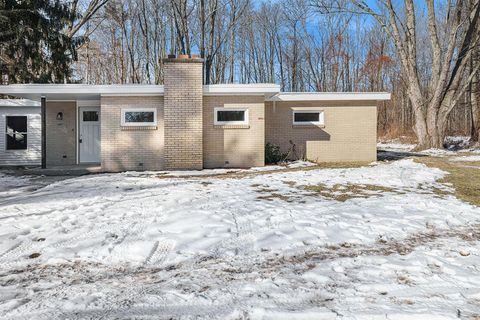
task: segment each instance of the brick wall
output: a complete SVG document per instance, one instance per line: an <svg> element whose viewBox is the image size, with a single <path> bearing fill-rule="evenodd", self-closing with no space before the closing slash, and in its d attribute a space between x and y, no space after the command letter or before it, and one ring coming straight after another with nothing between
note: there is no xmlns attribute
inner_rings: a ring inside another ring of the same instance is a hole
<svg viewBox="0 0 480 320"><path fill-rule="evenodd" d="M290 140L294 143L298 154L303 155L309 160L317 162L371 161L376 160L376 132L377 110L375 101L360 102L350 101L332 101L330 102L276 102L275 108L270 101L266 106L266 141L280 146L283 151L287 151L291 148ZM292 110L296 108L312 108L324 110L325 127L311 126L293 126L292 121Z"/></svg>
<svg viewBox="0 0 480 320"><path fill-rule="evenodd" d="M203 82L202 59L177 59L165 59L164 102L164 124L165 140L164 159L165 169L171 170L180 169L203 169L203 143L202 120Z"/></svg>
<svg viewBox="0 0 480 320"><path fill-rule="evenodd" d="M47 166L70 165L76 164L76 102L47 101L46 112L46 160ZM59 112L63 113L63 120L57 120L57 115Z"/></svg>
<svg viewBox="0 0 480 320"><path fill-rule="evenodd" d="M264 165L265 155L265 98L262 96L205 96L203 99L203 159L205 168L232 167L255 167ZM248 108L249 122L248 126L214 126L214 107L232 108Z"/></svg>
<svg viewBox="0 0 480 320"><path fill-rule="evenodd" d="M163 119L163 97L159 96L149 96L107 97L103 96L101 100L101 152L102 166L103 170L108 171L143 170L162 170L164 167L164 142ZM121 127L121 108L157 108L157 127Z"/></svg>
<svg viewBox="0 0 480 320"><path fill-rule="evenodd" d="M204 168L231 167L241 167L264 166L264 155L265 129L264 125L265 109L264 96L205 96L203 100L203 131L204 143L203 150ZM214 126L214 107L248 108L249 112L249 126Z"/></svg>

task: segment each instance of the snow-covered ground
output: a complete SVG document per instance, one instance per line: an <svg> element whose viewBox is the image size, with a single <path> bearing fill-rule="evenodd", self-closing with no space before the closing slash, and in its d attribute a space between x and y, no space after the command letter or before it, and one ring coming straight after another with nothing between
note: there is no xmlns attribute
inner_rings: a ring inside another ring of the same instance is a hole
<svg viewBox="0 0 480 320"><path fill-rule="evenodd" d="M454 157L450 158L450 161L459 162L475 162L480 161L480 155L478 156L475 155L471 156L466 156Z"/></svg>
<svg viewBox="0 0 480 320"><path fill-rule="evenodd" d="M413 150L416 146L415 144L406 144L394 141L389 141L391 142L381 142L377 143L377 148L381 150L388 151L408 152Z"/></svg>
<svg viewBox="0 0 480 320"><path fill-rule="evenodd" d="M480 153L480 148L476 147L470 142L470 137L458 136L447 136L444 143L447 149L426 149L415 153L424 155L433 156L454 156L458 153L462 153L466 152L471 153ZM387 152L406 152L404 153L412 152L416 148L416 144L403 143L397 139L387 141L382 141L377 143L377 147L380 151Z"/></svg>
<svg viewBox="0 0 480 320"><path fill-rule="evenodd" d="M337 169L280 170L231 176L227 174L177 177L164 173L129 173L92 175L55 182L43 187L14 192L0 188L0 319L134 319L207 318L232 319L328 319L340 317L348 319L441 319L466 318L480 315L480 210L450 195L451 187L436 182L446 173L406 159L357 168ZM28 179L1 174L0 185L23 186ZM340 192L351 196L343 202L334 197ZM323 192L315 194L313 186L319 186ZM434 190L441 190L448 195L441 196Z"/></svg>

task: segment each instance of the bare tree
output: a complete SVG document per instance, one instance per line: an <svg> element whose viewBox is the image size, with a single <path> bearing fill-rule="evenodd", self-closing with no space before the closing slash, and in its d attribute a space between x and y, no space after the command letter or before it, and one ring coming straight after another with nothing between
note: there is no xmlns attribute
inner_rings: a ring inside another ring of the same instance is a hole
<svg viewBox="0 0 480 320"><path fill-rule="evenodd" d="M106 5L109 0L92 0L87 2L86 9L82 10L79 5L79 0L72 0L70 4L72 14L72 18L70 22L66 33L70 38L74 37L85 24L93 18L98 11Z"/></svg>
<svg viewBox="0 0 480 320"><path fill-rule="evenodd" d="M97 11L93 20L88 21L79 29L91 39L81 48L77 80L92 83L163 83L163 59L167 53L188 53L197 49L205 60L205 83L234 82L248 83L263 82L278 82L284 91L392 91L392 100L379 107L378 118L379 134L393 138L402 135L417 135L422 148L441 147L444 135L461 134L476 138L479 126L478 105L478 54L471 49L478 43L478 0L444 0L429 0L427 8L419 8L413 0L393 5L389 0L379 0L378 12L358 0L335 0L338 2L315 0L287 0L257 4L249 0L111 0ZM376 19L388 32L379 32Z"/></svg>
<svg viewBox="0 0 480 320"><path fill-rule="evenodd" d="M472 119L471 128L471 133L472 141L479 142L480 140L480 72L478 69L477 72L473 74L472 82L471 82L469 90L471 107L471 121ZM477 46L471 58L471 69L473 69L475 65L480 63L480 46Z"/></svg>
<svg viewBox="0 0 480 320"><path fill-rule="evenodd" d="M449 2L445 16L446 35L440 35L440 25L434 0L426 0L428 17L427 25L432 54L430 68L431 74L426 85L422 83L419 69L417 52L419 40L417 36L418 31L416 6L413 0L405 0L403 8L403 16L398 7L394 6L391 0L383 0L379 3L386 13L376 11L365 1L352 0L353 7L361 13L370 15L380 24L383 29L391 38L395 46L403 72L408 82L406 88L413 108L415 119L415 125L414 129L418 139L418 149L424 149L434 147L442 149L449 115L467 89L480 65L476 63L467 75L466 70L474 47L479 45L480 31L480 7L479 0L474 0L471 5L461 0ZM323 1L318 7L322 9L326 7ZM334 10L341 10L337 6Z"/></svg>
<svg viewBox="0 0 480 320"><path fill-rule="evenodd" d="M170 0L173 17L173 21L177 35L176 40L176 46L181 54L191 54L190 37L190 32L189 23L191 15L194 10L194 6L189 4L189 0Z"/></svg>

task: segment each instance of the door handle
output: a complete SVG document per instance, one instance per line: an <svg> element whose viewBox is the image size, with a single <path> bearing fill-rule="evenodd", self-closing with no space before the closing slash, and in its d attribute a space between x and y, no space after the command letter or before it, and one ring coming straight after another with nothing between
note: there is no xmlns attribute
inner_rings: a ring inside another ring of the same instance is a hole
<svg viewBox="0 0 480 320"><path fill-rule="evenodd" d="M82 139L79 139L79 143L82 143Z"/></svg>

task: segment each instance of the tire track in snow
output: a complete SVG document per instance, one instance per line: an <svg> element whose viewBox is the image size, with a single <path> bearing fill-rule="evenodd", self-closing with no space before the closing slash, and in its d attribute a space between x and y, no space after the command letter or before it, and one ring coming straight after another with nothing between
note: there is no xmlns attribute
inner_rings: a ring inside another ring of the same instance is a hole
<svg viewBox="0 0 480 320"><path fill-rule="evenodd" d="M119 238L113 247L109 250L111 257L115 257L120 260L125 254L128 249L128 245L125 245L125 241L143 240L141 236L149 224L145 218L149 216L145 215L145 210L143 204L138 214L133 218L129 218L130 225L119 224L113 225L106 223L99 226L97 225L93 226L91 230L77 234L65 240L56 242L52 244L48 244L48 242L35 240L27 240L21 241L0 254L0 265L4 268L12 268L25 262L21 257L30 255L36 253L42 255L45 250L58 249L63 249L78 246L82 241L105 237L104 242L109 234L114 235ZM171 245L167 244L165 250L169 249ZM167 260L165 255L163 261ZM163 219L161 216L156 219ZM75 230L70 231L75 233ZM161 259L159 254L158 259Z"/></svg>
<svg viewBox="0 0 480 320"><path fill-rule="evenodd" d="M170 240L166 239L163 239L156 241L154 246L148 257L147 257L143 265L148 265L158 267L164 265L168 257L168 254L173 251L175 245L175 241Z"/></svg>
<svg viewBox="0 0 480 320"><path fill-rule="evenodd" d="M251 221L251 217L248 212L245 216L239 217L235 212L236 208L232 208L232 205L221 210L228 211L232 219L235 230L232 232L234 236L222 240L209 250L213 256L220 256L225 253L230 251L237 255L241 254L248 251L249 249L253 249L255 239L254 235Z"/></svg>
<svg viewBox="0 0 480 320"><path fill-rule="evenodd" d="M331 295L315 294L316 287L306 287L299 277L308 270L311 263L339 259L344 257L371 256L398 254L402 255L407 254L420 245L435 244L438 240L456 237L469 241L478 241L480 237L480 223L444 230L432 230L414 234L407 238L398 240L393 239L366 245L346 245L335 247L325 247L314 249L308 252L290 252L282 256L254 257L203 260L187 265L179 264L173 271L161 270L158 274L150 268L140 268L132 273L117 270L113 275L109 272L108 279L120 276L116 281L120 287L110 285L113 293L108 290L96 301L101 310L88 309L49 314L50 319L61 318L79 319L84 318L126 318L157 313L170 317L205 317L226 314L235 308L249 308L254 299L261 299L271 303L281 310L287 310L314 306L322 306L334 311L330 303ZM265 292L260 288L253 297L243 295L241 300L235 299L242 283L249 283L255 279L271 279L273 273L275 278L290 278L289 286L297 286L301 289L293 299L288 295L293 293L282 287L274 291ZM337 298L343 284L350 288L348 283L355 280L354 275L350 275L346 278L336 279L337 285L331 289L330 294ZM164 297L170 292L183 292L188 289L186 297L195 302L178 303L178 299ZM51 296L48 291L41 295L42 302L34 304L40 310L45 310L47 302L51 307ZM90 273L85 271L78 276L87 278L85 284L97 282L89 279ZM216 299L225 295L223 306L219 307L215 304ZM203 292L202 285L213 286L212 291ZM151 304L153 296L158 297L159 304ZM35 308L31 305L19 314L23 314ZM166 281L173 278L178 279L170 284ZM296 267L293 275L291 265ZM144 307L149 300L150 307ZM57 272L49 272L61 277ZM129 281L122 281L125 276ZM256 275L250 274L253 269ZM38 278L33 274L33 279ZM26 279L27 284L31 281ZM204 296L204 300L199 299Z"/></svg>

